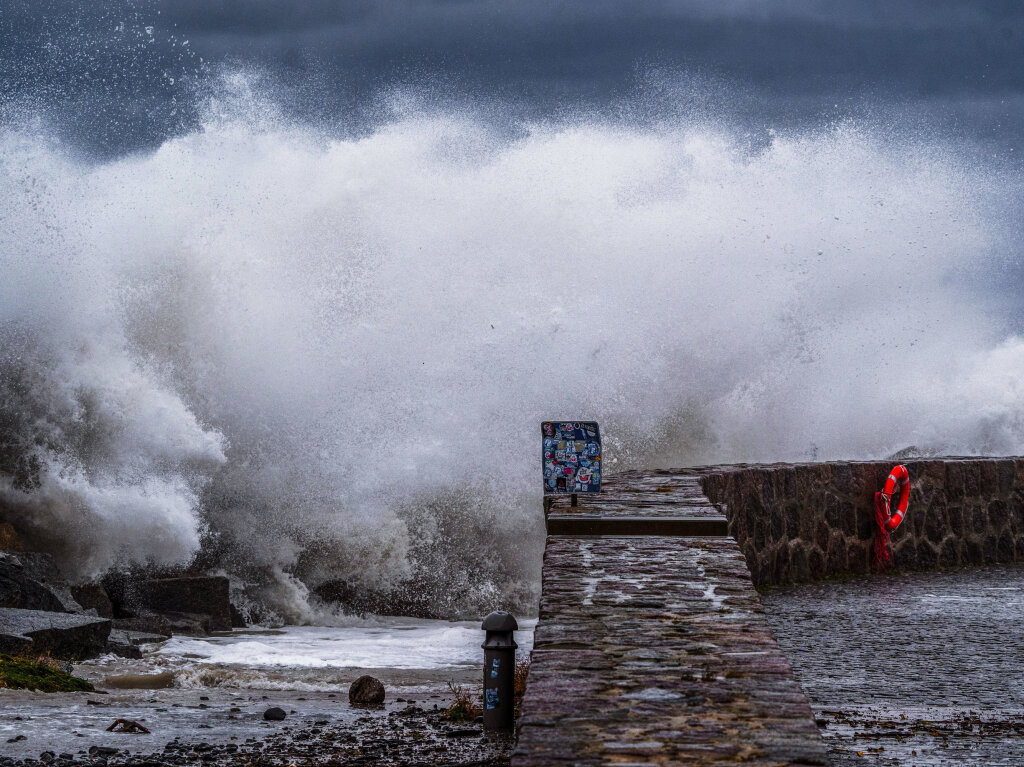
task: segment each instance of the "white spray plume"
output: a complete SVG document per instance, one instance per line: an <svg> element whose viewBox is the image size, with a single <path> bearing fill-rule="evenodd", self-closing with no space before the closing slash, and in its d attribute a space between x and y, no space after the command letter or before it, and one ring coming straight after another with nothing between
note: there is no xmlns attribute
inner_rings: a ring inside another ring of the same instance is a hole
<svg viewBox="0 0 1024 767"><path fill-rule="evenodd" d="M378 589L413 581L467 613L499 602L526 610L535 594L541 536L538 425L543 418L584 417L602 422L612 468L736 461L878 457L910 444L942 453L1018 453L1024 445L1024 342L991 306L975 275L1005 269L1015 230L1003 172L971 165L943 144L849 125L776 137L757 151L726 129L675 123L637 129L593 121L529 126L512 137L459 114L400 116L360 138L340 139L279 118L255 120L231 112L150 152L105 162L77 161L47 141L10 131L0 139L0 341L3 345L3 408L34 416L5 418L4 513L30 527L72 571L90 573L128 562L186 563L205 545L228 571L278 573L265 595L283 617L304 620L305 586L335 577Z"/></svg>

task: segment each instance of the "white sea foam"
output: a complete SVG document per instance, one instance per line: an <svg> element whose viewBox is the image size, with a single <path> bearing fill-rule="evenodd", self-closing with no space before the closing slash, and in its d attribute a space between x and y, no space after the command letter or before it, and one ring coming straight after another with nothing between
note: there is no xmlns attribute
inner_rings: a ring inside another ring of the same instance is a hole
<svg viewBox="0 0 1024 767"><path fill-rule="evenodd" d="M289 626L266 636L239 634L223 637L198 638L174 637L159 649L158 656L171 661L186 659L191 663L225 666L242 666L250 670L285 667L294 669L371 668L416 669L436 669L480 666L482 634L479 622L451 622L404 619L387 619L373 625L338 628L324 627ZM523 621L516 638L524 653L528 653L531 643L533 621Z"/></svg>
<svg viewBox="0 0 1024 767"><path fill-rule="evenodd" d="M0 139L0 362L7 447L3 485L4 510L73 570L93 573L124 562L186 562L204 545L224 569L264 588L257 595L290 621L311 620L305 588L332 577L381 588L408 582L464 612L533 604L541 538L537 430L540 419L578 414L601 421L611 467L741 460L878 457L910 444L940 453L1020 453L1024 447L1024 343L993 285L1019 255L1015 235L1019 180L1010 173L964 161L954 146L848 124L810 133L779 134L755 150L743 136L696 122L639 127L588 120L518 127L513 136L458 113L399 115L359 138L341 138L281 119L238 80L232 105L213 104L204 128L147 152L103 162L79 160L46 139L9 129Z"/></svg>

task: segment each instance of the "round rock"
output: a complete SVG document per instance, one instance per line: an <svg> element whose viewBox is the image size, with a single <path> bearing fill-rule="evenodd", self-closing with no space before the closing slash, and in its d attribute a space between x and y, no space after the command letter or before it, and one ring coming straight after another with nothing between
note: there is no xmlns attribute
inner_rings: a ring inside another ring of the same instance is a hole
<svg viewBox="0 0 1024 767"><path fill-rule="evenodd" d="M385 702L385 688L381 681L371 676L365 675L358 678L351 686L349 692L349 700L351 705L379 705Z"/></svg>
<svg viewBox="0 0 1024 767"><path fill-rule="evenodd" d="M286 717L286 713L282 708L276 707L266 709L263 716L265 720L272 721L283 721Z"/></svg>

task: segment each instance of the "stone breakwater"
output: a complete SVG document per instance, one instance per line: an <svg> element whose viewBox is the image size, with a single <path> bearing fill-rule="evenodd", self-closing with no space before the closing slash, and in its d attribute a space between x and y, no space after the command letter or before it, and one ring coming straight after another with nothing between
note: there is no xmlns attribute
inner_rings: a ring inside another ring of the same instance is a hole
<svg viewBox="0 0 1024 767"><path fill-rule="evenodd" d="M550 532L545 553L540 611L513 766L637 764L695 765L737 762L760 765L823 765L827 758L807 700L764 619L762 607L739 547L726 533L726 520L704 495L697 474L670 472L627 472L608 479L601 495L581 497L576 508L562 498L549 504L547 520ZM688 534L690 524L700 529L714 524L721 533L712 536ZM675 535L661 533L668 521ZM611 530L611 534L591 534L595 530Z"/></svg>
<svg viewBox="0 0 1024 767"><path fill-rule="evenodd" d="M881 489L894 460L883 461L702 467L690 471L699 476L706 496L727 516L729 534L737 540L757 587L803 582L839 574L861 574L871 572L875 531L873 493ZM902 570L921 570L1024 561L1024 458L903 460L911 475L909 516L892 535L895 568Z"/></svg>
<svg viewBox="0 0 1024 767"><path fill-rule="evenodd" d="M772 766L826 764L828 759L807 699L767 623L755 585L774 585L871 570L875 532L874 493L882 487L893 461L700 467L693 469L624 472L607 478L602 494L581 496L577 507L564 498L546 499L547 538L539 619L513 766L635 764L698 765L735 761ZM895 566L902 569L926 569L1024 560L1024 458L906 460L911 479L910 515L893 535Z"/></svg>

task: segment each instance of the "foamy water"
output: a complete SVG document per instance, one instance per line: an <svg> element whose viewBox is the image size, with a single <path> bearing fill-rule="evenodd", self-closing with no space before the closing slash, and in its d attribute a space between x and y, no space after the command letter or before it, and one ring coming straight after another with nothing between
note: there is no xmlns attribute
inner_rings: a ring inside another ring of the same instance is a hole
<svg viewBox="0 0 1024 767"><path fill-rule="evenodd" d="M128 660L110 654L79 665L76 671L100 686L115 689L206 689L311 692L346 692L354 679L364 673L372 673L405 690L434 691L448 680L476 680L482 667L484 634L479 621L465 622L430 621L405 618L377 618L355 626L337 627L311 626L288 626L277 629L254 627L212 637L176 636L161 644L147 645L142 659ZM536 620L519 620L520 630L515 633L520 658L529 657Z"/></svg>
<svg viewBox="0 0 1024 767"><path fill-rule="evenodd" d="M317 668L348 668L436 669L480 666L482 659L481 645L484 635L478 622L450 622L403 619L381 619L377 626L342 628L291 626L263 634L236 632L230 636L198 638L178 636L165 643L155 654L161 659L252 668L264 667ZM516 636L522 652L527 655L532 644L533 621L525 621Z"/></svg>
<svg viewBox="0 0 1024 767"><path fill-rule="evenodd" d="M345 627L290 626L280 629L251 628L205 638L175 637L160 645L146 645L141 660L108 655L77 665L74 673L91 681L105 694L53 695L5 689L4 716L0 721L0 743L6 743L3 756L35 757L44 750L73 753L97 744L143 753L160 750L173 736L188 742L223 743L270 736L280 725L264 721L263 712L272 705L288 711L286 728L348 723L367 717L383 719L412 703L427 708L448 706L452 699L451 684L479 693L483 667L481 622L452 622L391 618L362 620ZM380 679L386 687L385 708L378 710L349 706L348 687L366 672ZM152 735L127 735L105 731L112 719L121 717L145 723ZM515 634L521 659L531 651L534 621L525 620Z"/></svg>
<svg viewBox="0 0 1024 767"><path fill-rule="evenodd" d="M999 284L1019 260L1019 177L938 139L849 123L822 130L774 134L763 145L713 122L609 123L587 117L502 131L455 110L398 114L359 138L340 137L278 116L272 101L237 74L228 78L228 100L211 100L203 128L146 152L102 162L79 159L36 128L6 125L0 137L0 396L10 438L1 451L0 501L33 546L53 551L70 575L87 576L132 563L184 564L199 555L234 578L236 596L266 618L316 623L307 589L331 578L384 590L395 585L438 606L438 613L470 617L504 605L520 612L535 610L542 538L537 423L574 414L601 421L609 467L814 458L875 458L912 444L932 453L1020 453L1024 448L1024 341Z"/></svg>

